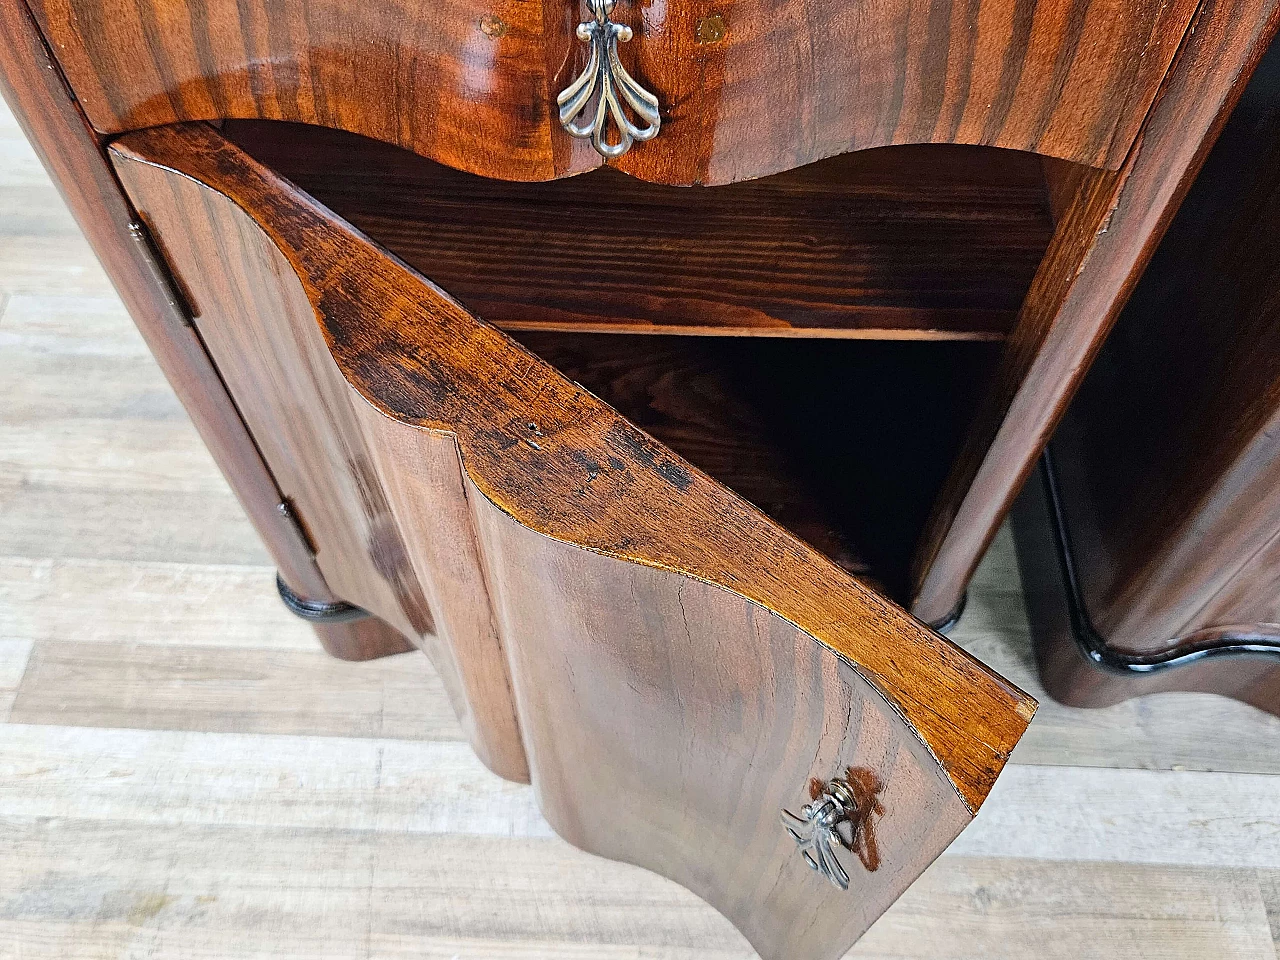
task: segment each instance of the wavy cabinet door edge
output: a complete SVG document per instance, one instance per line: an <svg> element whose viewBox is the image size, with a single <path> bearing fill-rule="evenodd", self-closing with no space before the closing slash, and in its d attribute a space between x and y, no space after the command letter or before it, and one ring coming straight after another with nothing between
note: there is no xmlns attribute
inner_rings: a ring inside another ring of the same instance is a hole
<svg viewBox="0 0 1280 960"><path fill-rule="evenodd" d="M292 363L291 382L326 380L311 410L279 390L288 418L334 417L346 424L325 465L358 473L351 489L379 506L364 535L387 604L420 597L416 626L481 738L507 702L542 810L557 831L583 849L650 868L684 884L727 915L765 958L837 958L970 821L1035 711L1034 701L903 611L868 589L495 329L475 319L437 288L203 124L131 133L111 147L116 170L192 296L200 324L247 323L239 357L252 384L255 363ZM850 877L846 892L808 868L778 819L838 776L857 793L854 842L836 855ZM453 457L459 482L449 500L454 530L467 532L494 638L455 629L465 600L450 591L460 576L448 550L424 548L435 532L418 499L431 494L424 463Z"/></svg>

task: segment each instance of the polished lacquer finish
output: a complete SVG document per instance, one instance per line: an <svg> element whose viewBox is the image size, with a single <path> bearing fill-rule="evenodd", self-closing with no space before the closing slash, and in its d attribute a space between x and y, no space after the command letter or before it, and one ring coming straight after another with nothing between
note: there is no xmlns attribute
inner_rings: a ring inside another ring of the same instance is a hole
<svg viewBox="0 0 1280 960"><path fill-rule="evenodd" d="M1114 169L1123 161L1192 17L1194 0L1018 0L838 2L735 0L729 3L619 4L612 16L636 34L620 51L626 67L661 103L662 132L618 161L622 169L642 178L670 183L723 183L774 173L835 154L888 144L931 142L981 144L1024 150ZM32 0L31 5L90 120L100 131L113 132L183 120L241 117L293 120L337 127L401 145L458 169L504 179L543 180L589 169L604 161L589 144L562 130L556 97L586 66L587 50L574 34L588 9L566 0L499 0L488 6L457 2L306 0L190 0L151 4L126 0Z"/></svg>
<svg viewBox="0 0 1280 960"><path fill-rule="evenodd" d="M542 810L560 833L585 849L648 866L689 886L728 915L766 958L836 958L950 841L980 806L1032 713L1033 701L853 578L499 332L488 326L205 125L132 134L113 147L117 168L192 298L198 321L236 397L270 415L297 470L281 480L312 524L320 564L352 547L332 540L325 509L344 509L366 559L349 569L351 598L414 631L461 694L461 708L494 743L516 746L487 720L513 710ZM811 783L851 777L866 788L858 851L846 851L847 893L809 869L778 816L808 799ZM439 514L464 552L431 542L422 520ZM308 473L329 475L334 491L309 491ZM481 600L492 632L477 634L473 617ZM491 671L504 665L510 686L496 682Z"/></svg>
<svg viewBox="0 0 1280 960"><path fill-rule="evenodd" d="M295 588L370 611L330 648L353 657L419 646L433 658L474 749L500 775L532 782L547 820L575 845L672 876L722 910L767 959L837 958L976 813L1030 717L1034 703L886 598L891 593L926 622L944 622L1131 289L1275 26L1276 0L996 0L865 3L596 4L595 24L622 42L598 88L627 73L659 99L651 129L635 89L633 146L604 171L595 145L562 129L590 112L572 92L591 48L613 55L576 4L501 2L490 8L435 2L30 0L56 64L17 0L0 0L9 94L60 121L32 127L67 188L86 175L80 215Z"/></svg>
<svg viewBox="0 0 1280 960"><path fill-rule="evenodd" d="M1276 32L1276 0L1210 0L1202 6L1125 165L1116 175L1087 170L1054 175L1060 213L1056 233L1011 334L991 389L955 463L919 546L913 613L935 623L954 608L977 565L1103 341L1263 52Z"/></svg>
<svg viewBox="0 0 1280 960"><path fill-rule="evenodd" d="M931 142L989 144L1039 151L1046 161L1057 228L1007 336L1007 347L915 549L910 608L926 622L943 623L959 608L964 587L1133 284L1241 83L1273 30L1273 0L1207 0L1195 12L1189 3L1130 2L1097 4L983 2L965 8L838 5L796 11L739 4L712 11L691 6L614 9L635 19L625 65L643 83L665 95L662 133L616 162L627 174L670 183L721 183L786 170L825 156L879 144ZM508 179L542 180L589 169L601 160L589 145L566 134L548 105L583 66L574 34L586 8L514 5L480 12L439 4L349 6L313 0L298 8L221 2L140 7L113 0L32 3L86 113L99 130L112 131L191 117L295 118L397 143L456 168ZM895 324L862 326L863 331L937 329L920 315ZM737 332L777 319L764 304L763 315L726 327Z"/></svg>
<svg viewBox="0 0 1280 960"><path fill-rule="evenodd" d="M1272 47L1256 74L1053 441L1047 499L1033 486L1019 512L1019 547L1033 597L1039 654L1046 686L1057 697L1079 705L1113 703L1128 696L1168 689L1206 689L1226 693L1280 714L1280 368L1280 266L1275 239L1280 235L1280 47ZM1062 617L1067 587L1074 623Z"/></svg>

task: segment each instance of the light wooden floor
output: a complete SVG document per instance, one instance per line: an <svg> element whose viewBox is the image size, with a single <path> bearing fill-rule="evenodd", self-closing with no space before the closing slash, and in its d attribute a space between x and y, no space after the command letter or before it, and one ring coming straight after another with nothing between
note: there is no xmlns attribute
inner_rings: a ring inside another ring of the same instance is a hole
<svg viewBox="0 0 1280 960"><path fill-rule="evenodd" d="M463 743L435 675L417 654L357 666L329 660L275 599L270 562L9 115L0 112L0 722L0 836L0 959L327 958L748 958L750 949L718 914L669 881L577 852L550 834L527 789L506 784L484 771ZM858 958L1241 958L1275 960L1280 928L1280 721L1235 703L1206 696L1167 695L1102 711L1072 711L1047 701L978 820L853 950ZM1009 539L1003 535L981 570L956 639L1034 693L1026 631Z"/></svg>

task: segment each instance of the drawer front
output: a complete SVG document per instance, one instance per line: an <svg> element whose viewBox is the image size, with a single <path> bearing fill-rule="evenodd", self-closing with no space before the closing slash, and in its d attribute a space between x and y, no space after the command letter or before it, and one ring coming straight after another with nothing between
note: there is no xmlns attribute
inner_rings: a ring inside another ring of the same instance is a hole
<svg viewBox="0 0 1280 960"><path fill-rule="evenodd" d="M323 570L395 622L405 620L456 688L458 705L482 750L506 743L515 724L542 811L558 832L586 850L651 868L688 886L727 915L769 960L838 957L967 824L983 801L1035 707L1030 699L815 552L496 330L203 124L131 133L112 148L116 168L193 302L200 331L315 537ZM304 485L328 473L338 492Z"/></svg>
<svg viewBox="0 0 1280 960"><path fill-rule="evenodd" d="M618 46L620 64L657 98L662 129L617 162L638 177L672 183L721 183L773 173L839 153L893 143L944 142L997 145L1114 169L1125 157L1195 9L1195 0L973 0L807 2L803 0L736 0L720 5L620 3L611 16L635 35ZM585 68L589 46L574 35L588 11L574 3L500 0L486 7L426 0L297 0L178 0L159 4L122 0L32 0L31 5L90 120L102 132L116 132L184 120L239 117L296 120L341 128L392 142L462 170L505 179L546 180L602 163L589 143L564 131L556 99Z"/></svg>

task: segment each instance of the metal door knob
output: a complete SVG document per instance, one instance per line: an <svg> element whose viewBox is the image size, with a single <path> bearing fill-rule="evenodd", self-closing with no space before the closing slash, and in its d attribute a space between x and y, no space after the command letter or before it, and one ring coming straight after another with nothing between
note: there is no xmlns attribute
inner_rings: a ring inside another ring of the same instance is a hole
<svg viewBox="0 0 1280 960"><path fill-rule="evenodd" d="M833 844L848 850L853 850L853 835L857 828L858 804L853 790L845 780L833 778L813 801L802 808L799 817L784 808L781 812L781 821L787 832L796 843L806 863L840 889L848 890L850 877L835 855ZM848 836L841 829L847 824Z"/></svg>

